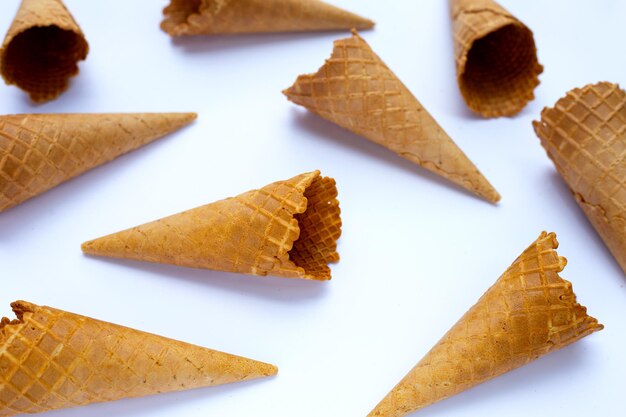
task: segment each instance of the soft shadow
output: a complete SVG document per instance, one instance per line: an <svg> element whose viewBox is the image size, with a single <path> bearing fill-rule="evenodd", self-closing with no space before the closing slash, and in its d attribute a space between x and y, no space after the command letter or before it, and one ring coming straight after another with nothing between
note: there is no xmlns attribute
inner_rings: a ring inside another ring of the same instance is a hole
<svg viewBox="0 0 626 417"><path fill-rule="evenodd" d="M235 49L249 47L260 47L276 43L295 42L314 37L322 37L347 31L337 31L335 32L317 32L295 33L278 33L256 34L211 35L200 35L184 37L174 37L170 40L172 44L183 49L188 53L197 53L202 54L219 52L225 50Z"/></svg>
<svg viewBox="0 0 626 417"><path fill-rule="evenodd" d="M49 216L58 210L63 210L65 205L73 204L73 196L81 193L81 189L90 189L97 188L99 183L107 180L109 170L117 170L131 172L133 163L140 158L147 158L149 153L161 146L165 146L165 140L175 140L193 123L128 153L120 156L114 160L92 169L82 174L25 201L20 204L0 213L0 243L6 240L10 240L11 236L18 233L26 228L36 228L39 223L49 221Z"/></svg>
<svg viewBox="0 0 626 417"><path fill-rule="evenodd" d="M197 286L210 287L217 287L223 290L239 294L246 294L254 297L267 298L280 302L292 302L322 297L327 291L328 282L320 282L312 280L272 277L265 277L201 269L188 268L172 265L151 263L132 260L126 260L111 258L104 258L85 255L95 261L111 263L124 267L138 269L160 278L176 280L184 280Z"/></svg>
<svg viewBox="0 0 626 417"><path fill-rule="evenodd" d="M441 186L464 194L482 202L488 202L468 190L453 183L432 172L425 169L399 156L393 152L377 144L359 136L347 130L308 111L301 111L298 109L293 109L294 117L294 123L319 138L330 142L339 144L348 149L355 151L393 166L401 170L421 177L429 181L434 182Z"/></svg>
<svg viewBox="0 0 626 417"><path fill-rule="evenodd" d="M420 415L424 417L444 416L460 410L477 409L481 404L502 396L521 398L520 394L528 391L529 386L536 387L536 390L541 390L547 387L553 387L555 395L567 395L559 387L559 381L580 377L585 363L591 356L585 344L578 343L554 352L527 365L495 378L443 401L430 406L420 411ZM533 400L527 397L526 401Z"/></svg>
<svg viewBox="0 0 626 417"><path fill-rule="evenodd" d="M237 391L262 383L268 383L271 377L210 387L193 389L184 391L164 393L140 398L132 398L109 402L94 404L88 406L54 411L45 414L51 417L69 417L73 416L80 417L106 417L118 415L122 416L137 415L150 415L157 411L169 409L176 415L176 407L180 404L184 404L186 408L191 404L204 402L212 397L222 397L235 398Z"/></svg>

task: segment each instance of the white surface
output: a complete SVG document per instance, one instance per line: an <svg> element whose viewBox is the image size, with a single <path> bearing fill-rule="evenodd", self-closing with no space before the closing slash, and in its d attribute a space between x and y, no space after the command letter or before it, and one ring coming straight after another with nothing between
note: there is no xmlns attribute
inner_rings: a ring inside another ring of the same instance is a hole
<svg viewBox="0 0 626 417"><path fill-rule="evenodd" d="M534 101L514 119L481 120L472 116L462 102L455 82L450 25L444 0L401 1L333 0L336 4L376 20L377 28L362 35L422 102L504 197L498 207L488 204L388 152L289 103L280 93L301 73L315 71L330 54L333 40L348 35L342 33L201 38L172 42L158 27L165 1L66 1L83 30L90 44L90 53L69 91L55 101L36 107L15 87L0 86L0 113L52 112L197 111L200 117L194 125L93 171L0 215L1 314L10 315L9 301L24 299L276 364L281 370L276 378L52 412L49 416L311 416L364 416L544 229L556 232L569 263L562 276L572 281L578 297L607 329L543 359L420 412L419 416L554 416L622 415L626 335L625 277L568 192L532 131L531 122L545 105L551 105L569 89L602 79L626 84L626 55L624 51L626 4L618 0L502 0L503 4L533 29L545 70ZM80 250L80 242L318 168L338 181L344 226L339 248L343 260L333 268L333 280L325 283L248 276L84 257ZM5 34L19 1L0 1L0 31Z"/></svg>

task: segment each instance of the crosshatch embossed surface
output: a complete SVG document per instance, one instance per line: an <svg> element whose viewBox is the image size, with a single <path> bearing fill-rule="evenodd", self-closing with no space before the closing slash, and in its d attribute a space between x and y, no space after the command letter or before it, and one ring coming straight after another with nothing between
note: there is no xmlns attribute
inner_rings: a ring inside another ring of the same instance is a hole
<svg viewBox="0 0 626 417"><path fill-rule="evenodd" d="M71 313L22 301L10 304L16 316L14 320L3 319L0 325L0 339L2 348L0 352L0 416L28 414L115 400L242 381L274 375L277 369L271 365L197 346Z"/></svg>
<svg viewBox="0 0 626 417"><path fill-rule="evenodd" d="M535 130L548 154L569 186L575 198L626 273L626 92L618 85L604 82L574 89L556 103L555 107L544 110L540 121L534 122Z"/></svg>
<svg viewBox="0 0 626 417"><path fill-rule="evenodd" d="M332 4L377 22L374 30L358 32L375 53L417 99L500 194L503 199L495 206L421 167L288 101L282 93L301 74L315 73L331 55L334 41L351 37L349 30L330 33L191 37L174 40L159 28L167 0L64 0L89 41L90 53L59 99L35 106L17 87L0 84L0 115L37 113L198 112L198 118L188 126L51 189L0 213L0 316L14 317L8 303L21 299L276 365L280 369L276 377L98 404L48 413L55 417L199 417L366 416L469 309L543 229L558 233L559 253L569 261L561 276L571 282L578 299L606 328L517 369L419 411L410 417L528 416L621 416L626 361L622 361L626 344L626 281L619 265L583 211L533 131L532 122L573 88L604 80L626 87L626 56L612 39L626 39L626 1L500 0L500 4L533 31L543 72L533 100L514 118L485 119L472 114L458 90L450 9L446 0L328 0ZM322 281L265 277L82 255L80 243L315 170L336 180L343 232L337 242L338 262L331 264L332 280ZM1 0L0 31L4 35L18 6L18 0Z"/></svg>

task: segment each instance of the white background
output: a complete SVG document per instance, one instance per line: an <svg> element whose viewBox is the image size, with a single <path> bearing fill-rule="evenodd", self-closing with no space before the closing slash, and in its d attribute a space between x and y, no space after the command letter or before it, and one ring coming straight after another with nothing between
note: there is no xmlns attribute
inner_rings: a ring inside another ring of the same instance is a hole
<svg viewBox="0 0 626 417"><path fill-rule="evenodd" d="M173 41L158 28L165 1L65 1L86 34L91 50L69 90L55 101L37 107L17 88L0 85L0 113L196 111L200 116L193 125L1 214L0 243L1 314L10 315L9 302L24 299L276 364L281 370L276 378L52 412L50 416L342 416L365 416L377 403L543 230L556 231L561 244L559 252L570 260L562 276L572 281L579 299L607 328L554 354L420 412L419 416L554 416L623 415L626 332L626 278L568 192L530 126L545 105L551 105L569 89L602 80L626 83L626 3L618 0L509 0L501 2L534 31L544 72L534 100L517 117L485 121L472 115L462 101L455 81L451 34L445 0L332 0L336 4L376 20L376 29L362 35L503 195L498 206L484 202L392 154L289 103L281 93L301 73L314 72L330 54L333 40L349 34L298 34L201 38ZM80 253L81 242L318 168L337 179L344 224L339 250L342 258L329 283L258 277L85 257ZM0 1L0 32L5 33L18 7L18 0Z"/></svg>

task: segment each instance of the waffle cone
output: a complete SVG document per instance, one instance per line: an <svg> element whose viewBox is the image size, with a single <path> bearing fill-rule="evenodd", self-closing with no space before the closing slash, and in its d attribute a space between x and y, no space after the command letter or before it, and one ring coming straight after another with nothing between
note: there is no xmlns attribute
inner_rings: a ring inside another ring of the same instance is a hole
<svg viewBox="0 0 626 417"><path fill-rule="evenodd" d="M546 108L542 111L541 120L533 123L534 128L549 156L568 185L575 198L622 268L626 273L626 92L617 85L604 82L571 91L552 108Z"/></svg>
<svg viewBox="0 0 626 417"><path fill-rule="evenodd" d="M81 248L87 254L152 262L264 276L269 275L292 278L327 280L332 277L327 263L339 261L339 256L336 250L336 242L341 233L341 222L335 180L320 176L319 170L297 176L289 180L276 182L256 190L187 211L127 230L84 243Z"/></svg>
<svg viewBox="0 0 626 417"><path fill-rule="evenodd" d="M544 70L538 61L536 48L532 32L525 25L494 1L490 0L450 0L457 78L462 95L470 109L485 117L512 116L521 111L529 101L534 98L534 89L539 83L538 75Z"/></svg>
<svg viewBox="0 0 626 417"><path fill-rule="evenodd" d="M222 34L288 32L346 30L353 28L368 29L374 27L374 22L321 1L317 0L173 0L164 10L165 20L160 24L163 30L173 36L208 34Z"/></svg>
<svg viewBox="0 0 626 417"><path fill-rule="evenodd" d="M150 142L191 122L197 116L193 113L142 113L137 114L33 114L0 116L0 212L23 202L91 169Z"/></svg>
<svg viewBox="0 0 626 417"><path fill-rule="evenodd" d="M400 156L441 176L492 202L497 202L501 198L497 192L420 103L376 54L364 40L355 32L351 38L335 41L332 55L316 74L300 75L294 84L283 92L289 100L338 125L389 149Z"/></svg>
<svg viewBox="0 0 626 417"><path fill-rule="evenodd" d="M400 417L461 392L528 363L546 354L559 349L603 328L595 319L587 315L586 308L578 304L570 282L563 280L558 274L566 264L566 260L558 256L555 250L558 245L555 235L543 232L476 303L377 406L368 416L373 417Z"/></svg>
<svg viewBox="0 0 626 417"><path fill-rule="evenodd" d="M78 73L77 62L86 58L89 48L86 40L80 28L61 0L22 0L20 8L4 40L0 54L0 72L7 84L14 84L28 93L33 101L40 102L54 99L68 88L69 78Z"/></svg>
<svg viewBox="0 0 626 417"><path fill-rule="evenodd" d="M271 365L178 341L48 307L39 306L23 301L11 303L17 319L12 321L3 317L0 329L0 417L39 412L167 392L217 385L275 375L278 369Z"/></svg>

